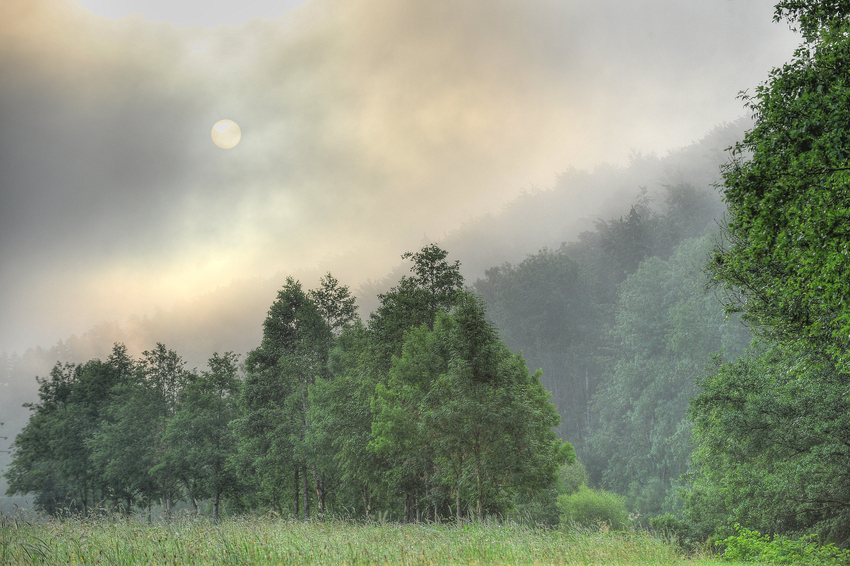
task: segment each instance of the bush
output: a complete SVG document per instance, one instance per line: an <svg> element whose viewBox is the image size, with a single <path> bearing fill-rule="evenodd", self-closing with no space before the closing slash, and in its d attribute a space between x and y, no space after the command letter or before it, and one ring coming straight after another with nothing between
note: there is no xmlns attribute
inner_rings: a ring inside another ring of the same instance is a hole
<svg viewBox="0 0 850 566"><path fill-rule="evenodd" d="M569 495L578 492L582 487L586 487L588 479L588 474L584 465L580 461L576 460L572 463L563 465L559 468L556 483L556 487L559 495L564 494Z"/></svg>
<svg viewBox="0 0 850 566"><path fill-rule="evenodd" d="M515 498L513 508L505 517L510 521L526 525L542 525L557 526L560 521L560 511L557 505L558 496L564 494L573 494L586 485L588 475L583 464L574 458L572 463L565 463L559 467L554 485L547 489L530 494L523 494Z"/></svg>
<svg viewBox="0 0 850 566"><path fill-rule="evenodd" d="M736 524L735 528L738 533L715 544L725 547L723 558L729 560L736 560L744 562L759 562L773 564L806 564L812 566L843 565L850 564L850 550L840 549L831 544L821 546L816 543L816 535L809 535L796 539L791 539L784 536L776 536L772 539L766 535L762 535L757 531L747 529Z"/></svg>
<svg viewBox="0 0 850 566"><path fill-rule="evenodd" d="M615 530L623 530L629 523L628 515L623 498L615 494L602 490L590 489L585 486L575 493L560 495L556 501L561 511L561 522L566 523L572 523L583 526L593 526L601 523L605 523Z"/></svg>

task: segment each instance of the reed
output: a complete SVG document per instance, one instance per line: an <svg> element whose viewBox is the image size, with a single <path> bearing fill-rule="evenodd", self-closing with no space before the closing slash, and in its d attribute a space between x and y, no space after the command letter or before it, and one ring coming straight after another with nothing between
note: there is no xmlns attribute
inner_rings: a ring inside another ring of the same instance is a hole
<svg viewBox="0 0 850 566"><path fill-rule="evenodd" d="M137 519L105 518L91 520L73 519L41 521L15 517L2 517L0 521L0 564L17 565L29 564L62 565L104 564L115 565L183 565L406 564L459 564L474 565L497 564L637 564L641 565L720 564L714 559L687 558L670 542L646 532L609 532L605 530L532 528L513 524L469 524L461 526L434 524L367 524L350 521L300 522L270 517L237 517L214 525L205 519L186 517L167 522L148 523Z"/></svg>

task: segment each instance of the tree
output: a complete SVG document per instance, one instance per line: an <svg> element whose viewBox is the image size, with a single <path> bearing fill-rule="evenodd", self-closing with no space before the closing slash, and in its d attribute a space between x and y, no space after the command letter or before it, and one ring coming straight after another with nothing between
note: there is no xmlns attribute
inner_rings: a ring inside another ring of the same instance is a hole
<svg viewBox="0 0 850 566"><path fill-rule="evenodd" d="M158 499L168 517L181 495L181 470L167 456L170 448L165 437L167 421L176 414L181 391L197 377L185 368L185 362L172 350L168 350L161 342L152 350L143 352L142 359L134 364L132 378L113 389L113 395L105 411L103 420L88 443L92 453L92 459L112 490L124 494L129 506L133 499L140 498L147 508L149 520L154 501Z"/></svg>
<svg viewBox="0 0 850 566"><path fill-rule="evenodd" d="M432 330L425 324L407 334L401 358L394 358L388 385L378 384L375 397L372 449L390 459L393 464L393 482L405 498L405 520L410 520L412 508L427 503L436 511L440 505L439 487L447 488L452 495L455 519L462 520L462 503L467 503L480 520L485 514L508 510L517 492L541 490L554 482L556 469L573 453L568 444L563 445L552 430L560 420L539 380L540 372L530 373L522 357L511 353L485 318L483 304L479 298L464 292L455 298L456 306L450 311L438 311Z"/></svg>
<svg viewBox="0 0 850 566"><path fill-rule="evenodd" d="M73 470L85 469L87 462L87 454L79 452L81 440L75 426L69 426L73 412L68 409L72 388L77 376L76 365L56 363L48 379L39 379L39 404L26 405L33 413L27 425L16 438L13 444L14 459L6 475L9 482L8 495L36 493L34 504L43 511L53 514L65 509L86 511L85 483L73 475Z"/></svg>
<svg viewBox="0 0 850 566"><path fill-rule="evenodd" d="M29 406L33 413L27 425L16 439L14 445L15 455L7 476L9 480L9 493L35 493L35 504L39 509L52 514L65 510L80 511L86 516L93 504L101 504L108 500L116 502L124 498L123 492L110 487L93 459L89 443L97 431L117 388L132 380L133 365L123 345L116 344L106 363L96 359L80 365L57 363L48 378L39 380L39 403Z"/></svg>
<svg viewBox="0 0 850 566"><path fill-rule="evenodd" d="M289 470L294 476L294 511L299 514L298 496L301 491L304 519L309 518L311 500L308 468L311 473L320 515L324 514L327 494L326 477L324 473L329 455L316 452L322 443L314 439L313 420L317 411L311 411L311 391L316 383L330 379L328 359L336 337L356 322L357 318L354 300L347 286L342 286L328 273L321 281L321 288L305 292L298 281L289 278L270 309L264 324L261 346L249 353L246 363L247 375L242 397L244 415L237 423L243 442L243 452L261 476L261 484L275 494L283 482L279 477L283 470Z"/></svg>
<svg viewBox="0 0 850 566"><path fill-rule="evenodd" d="M370 519L373 509L388 508L388 490L384 481L384 473L391 468L390 464L367 447L372 440L372 424L374 417L371 405L376 385L380 381L376 376L371 335L359 321L339 334L329 359L331 379L316 381L310 392L310 416L312 424L311 433L314 451L326 454L321 460L322 471L339 482L334 494L337 504L342 508L355 511Z"/></svg>
<svg viewBox="0 0 850 566"><path fill-rule="evenodd" d="M388 292L378 296L381 304L371 315L368 327L375 338L374 345L383 369L388 370L393 355L400 355L405 332L424 324L432 329L439 310L452 307L456 297L463 287L463 278L461 274L459 260L451 264L445 260L449 253L433 244L424 247L417 253L408 252L402 255L402 259L412 259L411 276L403 276L399 284Z"/></svg>
<svg viewBox="0 0 850 566"><path fill-rule="evenodd" d="M238 401L241 383L237 374L237 355L227 351L224 355L214 354L208 363L209 370L201 372L200 376L182 391L179 407L174 416L168 420L163 440L169 449L165 459L171 467L180 471L181 479L195 507L199 498L211 498L213 503L212 521L218 521L222 495L236 491L239 486L238 478L229 461L236 456L236 441L230 423L239 417Z"/></svg>
<svg viewBox="0 0 850 566"><path fill-rule="evenodd" d="M814 530L827 539L845 546L850 540L850 482L847 472L850 461L850 401L846 393L850 384L850 375L842 372L824 355L792 345L762 344L741 360L720 366L713 374L701 381L703 389L690 405L697 448L694 454L695 470L689 476L691 484L686 503L687 516L706 535L730 536L736 522L765 533L794 534Z"/></svg>
<svg viewBox="0 0 850 566"><path fill-rule="evenodd" d="M671 496L678 479L687 469L691 449L690 424L686 417L689 400L697 393L696 381L722 350L728 360L741 353L749 342L747 330L736 320L724 321L723 311L713 295L705 292L705 276L702 269L712 247L713 237L682 242L668 261L649 257L620 287L620 298L615 308L615 322L612 328L606 378L593 399L595 420L588 444L587 464L592 479L605 488L627 496L629 507L644 514L658 514L676 502Z"/></svg>
<svg viewBox="0 0 850 566"><path fill-rule="evenodd" d="M729 207L727 242L714 253L711 268L718 282L729 290L729 311L742 311L747 319L778 339L807 342L828 352L846 366L850 359L850 298L846 279L850 269L850 122L850 91L847 87L847 77L850 72L850 4L845 0L790 0L777 3L775 19L786 19L801 30L805 39L790 62L772 71L770 78L751 95L742 95L755 117L755 125L733 149L731 162L723 169L723 195Z"/></svg>

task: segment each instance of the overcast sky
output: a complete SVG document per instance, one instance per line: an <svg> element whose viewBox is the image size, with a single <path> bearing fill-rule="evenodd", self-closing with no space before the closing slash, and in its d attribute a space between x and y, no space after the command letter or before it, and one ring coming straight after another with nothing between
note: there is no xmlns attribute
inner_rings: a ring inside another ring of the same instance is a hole
<svg viewBox="0 0 850 566"><path fill-rule="evenodd" d="M311 268L330 270L351 287L386 274L404 251L416 249L426 236L435 240L467 219L495 211L524 188L551 186L559 171L627 161L630 150L665 152L702 137L711 127L745 114L736 93L755 86L791 55L797 40L784 24L773 24L770 0L309 0L303 1L1 0L0 19L0 351L52 344L101 320L122 320L201 295L240 279L264 278ZM238 122L243 140L233 150L218 149L209 138L211 126L222 117Z"/></svg>

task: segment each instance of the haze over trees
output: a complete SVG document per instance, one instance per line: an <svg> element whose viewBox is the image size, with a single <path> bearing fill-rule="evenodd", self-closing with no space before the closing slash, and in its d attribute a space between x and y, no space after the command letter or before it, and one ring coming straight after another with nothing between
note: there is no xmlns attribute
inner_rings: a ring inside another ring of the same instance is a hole
<svg viewBox="0 0 850 566"><path fill-rule="evenodd" d="M357 315L351 291L328 274L313 291L289 277L269 310L260 341L240 366L235 354L213 355L205 372L189 371L176 353L159 344L134 361L120 344L105 361L57 365L41 385L29 422L15 442L15 459L7 475L11 493L35 493L37 506L51 514L67 507L85 513L104 505L148 511L157 503L167 515L179 498L196 507L205 500L217 519L223 501L229 513L263 508L305 519L339 513L411 521L517 516L543 524L575 519L583 499L609 502L611 522L624 526L628 510L693 541L729 535L736 523L773 535L817 534L822 541L850 545L850 403L847 399L850 325L847 302L850 130L846 77L850 68L850 3L840 0L788 0L777 4L776 17L800 28L804 41L794 58L745 99L754 113L755 125L734 148L718 191L700 180L669 183L660 191L640 190L626 214L597 223L572 241L543 248L519 261L491 267L469 287L446 251L433 244L403 256L413 267L383 294L365 322Z"/></svg>
<svg viewBox="0 0 850 566"><path fill-rule="evenodd" d="M119 343L105 362L96 359L84 364L57 364L49 377L40 381L39 398L29 422L15 441L15 458L8 473L10 493L36 493L36 506L50 514L70 509L88 515L92 509L145 510L149 518L155 503L170 517L176 501L209 501L216 520L224 497L232 511L265 508L307 519L347 513L368 517L377 511L402 521L477 518L509 511L519 496L531 496L554 485L560 465L574 462L574 450L552 431L560 419L536 373L529 372L523 358L509 351L490 322L480 299L464 289L458 262L448 264L445 251L431 244L404 257L413 261L412 273L381 298L381 305L364 325L357 316L353 295L329 274L318 289L306 291L291 277L275 299L264 322L262 343L246 356L243 380L238 379L237 356L214 354L205 372L188 371L177 353L160 344L133 361Z"/></svg>

